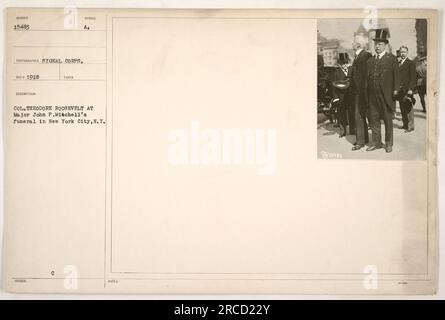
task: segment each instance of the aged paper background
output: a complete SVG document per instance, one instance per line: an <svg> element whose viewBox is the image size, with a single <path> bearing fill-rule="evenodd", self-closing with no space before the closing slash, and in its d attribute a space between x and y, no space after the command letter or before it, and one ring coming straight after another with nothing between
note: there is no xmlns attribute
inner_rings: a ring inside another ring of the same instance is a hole
<svg viewBox="0 0 445 320"><path fill-rule="evenodd" d="M96 16L95 28L105 30L105 36L44 34L39 37L8 32L8 98L6 106L6 150L5 285L8 290L22 292L64 292L65 266L74 264L79 270L79 292L225 293L434 293L436 285L436 152L435 99L429 94L429 128L427 161L325 161L317 159L315 122L316 74L316 31L317 17L361 17L362 12L282 11L185 11L81 10L81 17ZM187 127L196 119L205 128L277 128L277 170L274 176L259 176L253 167L173 167L167 162L168 134L173 128ZM9 80L23 67L14 64L15 54L65 55L55 46L76 43L79 48L86 43L92 52L78 51L86 60L102 62L107 68L86 68L77 71L83 79L107 81L80 81L66 85L65 81L49 85L41 82L25 83ZM107 118L107 126L75 127L10 125L10 105L27 104L73 104L96 105L95 114ZM62 9L27 11L10 9L8 26L13 25L12 17L30 12L41 28L61 28ZM429 39L437 39L435 11L381 11L384 17L423 17L429 19ZM363 288L364 267L377 266L379 274L379 289L372 291ZM436 41L432 40L428 52L430 93L435 89ZM38 92L37 97L16 97L15 92L24 89ZM19 47L30 43L39 51L20 53Z"/></svg>

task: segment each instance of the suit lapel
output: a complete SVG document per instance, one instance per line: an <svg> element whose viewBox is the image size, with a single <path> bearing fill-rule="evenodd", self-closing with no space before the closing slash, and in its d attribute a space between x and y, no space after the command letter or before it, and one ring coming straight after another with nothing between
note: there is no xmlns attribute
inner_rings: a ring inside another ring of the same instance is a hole
<svg viewBox="0 0 445 320"><path fill-rule="evenodd" d="M375 55L371 57L371 70L373 70L375 66L377 60L377 56Z"/></svg>
<svg viewBox="0 0 445 320"><path fill-rule="evenodd" d="M407 67L408 63L408 59L407 57L403 63L399 65L399 69L401 69L401 70Z"/></svg>
<svg viewBox="0 0 445 320"><path fill-rule="evenodd" d="M342 69L341 68L340 66L337 70L337 77L340 79L338 80L343 80L347 77L346 76Z"/></svg>
<svg viewBox="0 0 445 320"><path fill-rule="evenodd" d="M387 61L389 56L387 52L386 51L382 58L382 62L381 60L382 66L384 63L385 65Z"/></svg>
<svg viewBox="0 0 445 320"><path fill-rule="evenodd" d="M364 49L362 50L361 50L359 54L356 56L353 62L353 65L357 63L358 59L360 59L363 55L365 51Z"/></svg>

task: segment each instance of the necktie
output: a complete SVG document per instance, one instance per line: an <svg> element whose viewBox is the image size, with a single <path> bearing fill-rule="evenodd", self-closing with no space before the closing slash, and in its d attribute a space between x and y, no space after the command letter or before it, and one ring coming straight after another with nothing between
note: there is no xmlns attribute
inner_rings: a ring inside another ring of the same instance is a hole
<svg viewBox="0 0 445 320"><path fill-rule="evenodd" d="M375 83L378 81L379 75L379 71L380 57L377 53L375 57L376 60L374 66L374 68L372 78L374 82L374 87L376 88L379 86Z"/></svg>

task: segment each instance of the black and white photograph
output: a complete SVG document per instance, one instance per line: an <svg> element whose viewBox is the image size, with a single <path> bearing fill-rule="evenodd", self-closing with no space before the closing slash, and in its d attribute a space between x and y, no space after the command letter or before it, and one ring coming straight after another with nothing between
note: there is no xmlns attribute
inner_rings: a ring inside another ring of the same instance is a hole
<svg viewBox="0 0 445 320"><path fill-rule="evenodd" d="M445 206L439 184L440 175L445 176L439 148L443 138L440 102L445 100L440 84L445 70L443 49L443 7L406 1L396 8L343 2L314 7L316 0L303 4L251 3L213 7L166 4L156 8L138 3L130 8L121 0L88 6L46 4L39 6L40 0L22 0L20 6L0 5L4 12L0 57L3 61L3 112L0 166L3 188L0 208L0 299L131 299L171 300L159 318L243 318L248 315L284 318L300 309L277 307L265 299L358 299L445 298L445 266L443 259L445 221L438 211ZM190 302L180 302L181 297L193 297Z"/></svg>
<svg viewBox="0 0 445 320"><path fill-rule="evenodd" d="M319 19L317 34L317 125L318 159L368 159L397 160L424 160L426 151L428 106L427 101L427 19L377 19L370 23L366 20L354 19Z"/></svg>

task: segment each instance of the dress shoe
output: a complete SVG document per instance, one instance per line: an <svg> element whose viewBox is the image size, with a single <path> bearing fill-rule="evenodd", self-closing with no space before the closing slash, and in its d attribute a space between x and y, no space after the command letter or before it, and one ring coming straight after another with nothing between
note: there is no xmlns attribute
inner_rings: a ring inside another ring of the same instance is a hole
<svg viewBox="0 0 445 320"><path fill-rule="evenodd" d="M386 153L388 153L392 152L392 146L386 146L385 149Z"/></svg>
<svg viewBox="0 0 445 320"><path fill-rule="evenodd" d="M343 133L339 135L339 138L345 137L346 135L347 134Z"/></svg>
<svg viewBox="0 0 445 320"><path fill-rule="evenodd" d="M359 150L365 146L363 145L356 144L352 147L352 151L356 151Z"/></svg>
<svg viewBox="0 0 445 320"><path fill-rule="evenodd" d="M366 149L366 151L372 151L377 150L383 148L383 145L381 144L379 145L371 146Z"/></svg>
<svg viewBox="0 0 445 320"><path fill-rule="evenodd" d="M412 129L407 129L406 128L405 133L408 133L414 131L413 127Z"/></svg>

